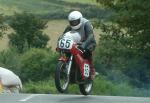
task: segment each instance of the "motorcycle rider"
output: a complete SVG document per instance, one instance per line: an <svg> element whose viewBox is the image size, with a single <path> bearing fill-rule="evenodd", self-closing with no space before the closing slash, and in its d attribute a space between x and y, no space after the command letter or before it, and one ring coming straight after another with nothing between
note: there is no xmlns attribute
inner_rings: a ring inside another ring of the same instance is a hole
<svg viewBox="0 0 150 103"><path fill-rule="evenodd" d="M92 60L92 53L96 46L96 42L93 32L93 27L89 20L88 20L82 16L81 12L77 11L72 11L68 16L68 20L70 25L67 26L63 33L64 34L69 31L74 31L79 32L79 33L81 37L81 41L82 43L78 48L82 50L83 52L84 50L84 56L88 59L90 63L91 73L91 78L94 79L95 77L95 70Z"/></svg>

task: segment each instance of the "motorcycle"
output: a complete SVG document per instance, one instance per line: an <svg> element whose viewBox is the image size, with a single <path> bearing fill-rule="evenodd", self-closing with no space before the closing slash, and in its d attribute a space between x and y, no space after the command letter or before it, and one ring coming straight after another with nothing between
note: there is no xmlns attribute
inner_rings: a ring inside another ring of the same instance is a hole
<svg viewBox="0 0 150 103"><path fill-rule="evenodd" d="M59 60L58 58L58 63L55 72L55 85L57 89L60 93L65 93L67 91L69 84L78 84L81 94L85 95L89 95L91 93L93 85L93 80L91 79L90 64L88 60L88 59L85 58L83 54L83 53L84 52L77 47L81 44L74 41L72 38L65 36L59 40L58 43L58 48L57 46L56 51L59 51L60 55ZM70 36L74 36L78 34L73 32L68 32L69 37ZM78 37L76 40L80 41Z"/></svg>

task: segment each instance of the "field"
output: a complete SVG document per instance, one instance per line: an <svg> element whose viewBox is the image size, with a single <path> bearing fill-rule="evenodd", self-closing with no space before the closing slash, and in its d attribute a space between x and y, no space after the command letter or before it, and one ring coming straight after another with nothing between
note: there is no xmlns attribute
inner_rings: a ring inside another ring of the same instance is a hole
<svg viewBox="0 0 150 103"><path fill-rule="evenodd" d="M7 36L5 36L1 39L0 40L0 51L1 51L8 48L8 40Z"/></svg>
<svg viewBox="0 0 150 103"><path fill-rule="evenodd" d="M25 11L26 12L35 13L33 14L48 16L54 16L54 17L61 14L62 17L63 15L63 14L67 13L71 10L76 9L76 10L80 10L84 11L84 9L88 8L94 4L97 4L92 0L84 0L80 1L76 0L70 0L72 1L68 0L0 0L0 14L9 15L9 16L14 14L15 12L20 13ZM76 4L77 3L79 4Z"/></svg>
<svg viewBox="0 0 150 103"><path fill-rule="evenodd" d="M22 12L24 11L33 13L38 14L45 14L50 12L54 12L51 10L56 10L54 11L55 13L57 8L57 11L66 9L68 9L64 7L64 5L59 4L57 0L56 1L54 0L0 0L0 13L4 13L4 15L11 15L15 13L13 12Z"/></svg>
<svg viewBox="0 0 150 103"><path fill-rule="evenodd" d="M75 3L79 3L86 4L97 5L96 0L81 0L83 1L79 0L63 0L63 1Z"/></svg>

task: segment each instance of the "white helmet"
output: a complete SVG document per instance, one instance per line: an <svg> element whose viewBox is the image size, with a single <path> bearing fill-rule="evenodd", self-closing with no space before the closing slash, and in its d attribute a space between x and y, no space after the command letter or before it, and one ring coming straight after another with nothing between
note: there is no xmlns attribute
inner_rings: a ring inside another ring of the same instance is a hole
<svg viewBox="0 0 150 103"><path fill-rule="evenodd" d="M68 18L70 25L72 29L76 29L75 30L80 28L82 24L82 20L83 16L82 15L79 11L73 11L69 14Z"/></svg>

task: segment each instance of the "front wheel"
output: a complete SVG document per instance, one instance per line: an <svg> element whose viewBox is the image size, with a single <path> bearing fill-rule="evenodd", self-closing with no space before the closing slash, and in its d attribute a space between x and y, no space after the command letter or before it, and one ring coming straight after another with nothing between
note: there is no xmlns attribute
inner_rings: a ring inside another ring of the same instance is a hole
<svg viewBox="0 0 150 103"><path fill-rule="evenodd" d="M79 84L79 88L81 93L84 95L89 95L91 93L93 86L93 81L91 81L93 80L89 81L83 84Z"/></svg>
<svg viewBox="0 0 150 103"><path fill-rule="evenodd" d="M62 93L66 92L67 89L69 84L69 76L67 76L67 65L66 67L67 64L65 62L61 61L59 61L56 68L55 75L55 85L58 91Z"/></svg>

